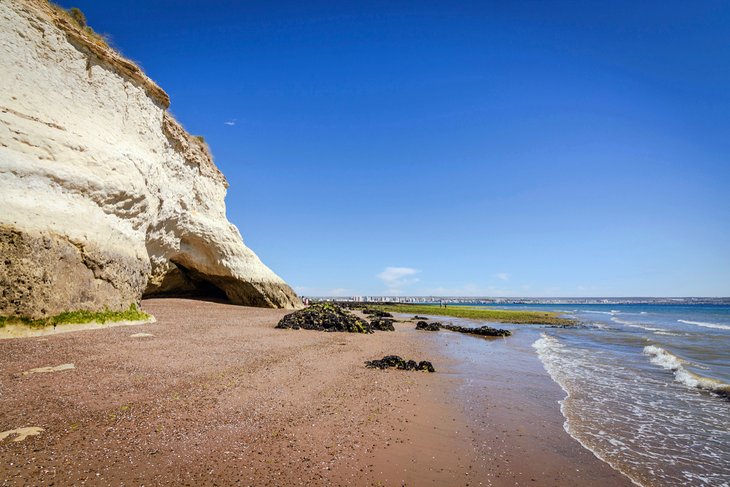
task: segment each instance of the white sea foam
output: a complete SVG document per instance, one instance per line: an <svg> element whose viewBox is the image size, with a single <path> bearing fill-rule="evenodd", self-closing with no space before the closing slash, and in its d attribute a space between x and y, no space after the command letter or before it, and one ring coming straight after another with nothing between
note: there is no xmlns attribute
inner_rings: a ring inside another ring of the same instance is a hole
<svg viewBox="0 0 730 487"><path fill-rule="evenodd" d="M605 324L597 322L594 322L589 325L602 330L607 330L612 329L610 325Z"/></svg>
<svg viewBox="0 0 730 487"><path fill-rule="evenodd" d="M554 348L561 348L564 346L555 338L544 333L541 333L541 338L533 343L533 348L535 348L541 356L551 352Z"/></svg>
<svg viewBox="0 0 730 487"><path fill-rule="evenodd" d="M636 325L636 323L634 322L623 320L612 316L611 321L621 324L628 325Z"/></svg>
<svg viewBox="0 0 730 487"><path fill-rule="evenodd" d="M699 365L690 363L656 345L643 348L644 354L628 354L584 341L583 337L606 337L604 333L588 329L543 334L532 344L546 370L567 394L560 404L565 419L564 428L569 434L597 456L628 476L637 484L642 484L647 477L655 480L658 485L684 485L688 482L700 486L730 486L730 467L726 464L728 448L716 446L730 444L730 434L727 430L727 403L701 394L677 394L677 389L684 387L708 389L723 395L730 394L730 386L691 372ZM646 373L647 355L652 364L672 372L676 381L667 382L666 377ZM677 451L687 452L678 457Z"/></svg>
<svg viewBox="0 0 730 487"><path fill-rule="evenodd" d="M730 325L726 325L713 323L704 322L690 321L680 319L676 321L686 324L689 324L709 328L725 330L730 330Z"/></svg>
<svg viewBox="0 0 730 487"><path fill-rule="evenodd" d="M675 333L666 331L657 331L653 333L657 335L670 336L688 336L679 333Z"/></svg>
<svg viewBox="0 0 730 487"><path fill-rule="evenodd" d="M644 330L658 332L668 332L668 330L661 328L652 327L641 323L623 320L615 317L610 318L613 322L621 324L629 327L642 329Z"/></svg>
<svg viewBox="0 0 730 487"><path fill-rule="evenodd" d="M691 388L697 388L723 394L730 394L730 385L718 380L698 375L686 369L684 365L688 364L688 362L674 355L661 347L650 345L643 348L644 354L650 357L650 362L674 373L675 380Z"/></svg>
<svg viewBox="0 0 730 487"><path fill-rule="evenodd" d="M572 396L571 390L575 387L574 381L588 378L592 373L586 370L592 368L586 363L579 356L571 356L579 350L569 349L555 337L542 333L540 338L532 344L536 350L546 370L553 380L562 388L566 395L565 399L559 401L561 412L566 420L563 426L565 431L585 448L590 451L597 457L628 477L634 484L641 487L642 485L631 472L624 470L613 455L606 455L606 451L587 440L589 435L580 434L576 429L576 425L569 418L568 410L573 408L567 405L571 402ZM624 450L617 444L622 442L601 429L598 435L615 450ZM580 422L579 417L572 420ZM579 425L577 430L584 430ZM589 416L596 416L589 412Z"/></svg>
<svg viewBox="0 0 730 487"><path fill-rule="evenodd" d="M668 370L675 371L682 367L685 361L674 355L662 348L652 345L644 347L643 352L650 357L650 362L660 366Z"/></svg>

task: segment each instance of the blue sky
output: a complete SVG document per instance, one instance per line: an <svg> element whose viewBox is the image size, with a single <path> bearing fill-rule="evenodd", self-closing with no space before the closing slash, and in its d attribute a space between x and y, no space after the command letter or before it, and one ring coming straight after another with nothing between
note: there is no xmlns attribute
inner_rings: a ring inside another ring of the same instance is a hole
<svg viewBox="0 0 730 487"><path fill-rule="evenodd" d="M110 34L113 44L147 71L172 97L171 111L191 133L204 135L231 186L227 198L229 219L239 227L248 246L302 295L423 294L511 296L591 296L730 295L730 5L725 1L673 2L267 2L155 0L115 1L82 0L62 5L81 7L95 30Z"/></svg>

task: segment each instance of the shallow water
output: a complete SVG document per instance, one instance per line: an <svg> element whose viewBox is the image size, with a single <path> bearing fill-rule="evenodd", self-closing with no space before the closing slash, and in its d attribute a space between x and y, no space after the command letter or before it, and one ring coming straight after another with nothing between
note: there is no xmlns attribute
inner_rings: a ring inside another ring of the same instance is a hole
<svg viewBox="0 0 730 487"><path fill-rule="evenodd" d="M509 308L557 310L581 320L587 326L579 328L545 328L533 345L548 372L568 394L561 405L568 432L600 457L641 485L693 485L730 486L730 306L614 305L509 306Z"/></svg>
<svg viewBox="0 0 730 487"><path fill-rule="evenodd" d="M563 391L547 375L532 345L539 337L544 328L489 324L514 330L513 336L506 338L487 338L451 332L413 332L432 336L448 360L447 365L440 361L434 364L440 374L454 374L458 386L454 392L476 439L475 448L481 464L492 466L473 478L483 485L589 485L599 487L613 487L630 485L629 480L597 460L590 452L568 438L562 427L563 419L557 405L564 396ZM432 321L448 322L462 326L478 326L484 324L476 321L444 317L432 317Z"/></svg>

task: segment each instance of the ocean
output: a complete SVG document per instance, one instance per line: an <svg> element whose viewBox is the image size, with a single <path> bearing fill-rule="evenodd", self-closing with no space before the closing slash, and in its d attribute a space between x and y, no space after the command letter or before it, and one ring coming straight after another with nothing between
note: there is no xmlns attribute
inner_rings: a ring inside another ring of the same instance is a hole
<svg viewBox="0 0 730 487"><path fill-rule="evenodd" d="M539 328L526 332L534 334L533 347L547 371L567 394L561 405L566 431L597 456L628 476L637 484L647 486L695 485L700 486L730 486L730 305L681 305L625 304L573 305L517 305L495 306L499 308L555 311L579 319L585 325L577 328ZM520 326L512 330L524 330L527 326Z"/></svg>

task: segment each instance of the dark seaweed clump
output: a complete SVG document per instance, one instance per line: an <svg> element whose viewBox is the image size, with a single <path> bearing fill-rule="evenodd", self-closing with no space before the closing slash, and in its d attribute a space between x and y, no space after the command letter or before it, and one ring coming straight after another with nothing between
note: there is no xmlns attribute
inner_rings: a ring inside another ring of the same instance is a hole
<svg viewBox="0 0 730 487"><path fill-rule="evenodd" d="M395 331L394 324L393 326L394 321L393 319L385 318L376 318L370 322L370 326L373 330L382 331Z"/></svg>
<svg viewBox="0 0 730 487"><path fill-rule="evenodd" d="M446 325L442 324L441 327L448 330L461 333L477 335L481 336L502 337L511 336L511 332L509 330L493 328L488 326L483 326L476 328L472 328L453 325Z"/></svg>
<svg viewBox="0 0 730 487"><path fill-rule="evenodd" d="M303 329L330 332L372 333L373 331L369 323L337 305L332 303L317 303L306 308L284 316L276 326L276 328L283 329Z"/></svg>
<svg viewBox="0 0 730 487"><path fill-rule="evenodd" d="M425 321L418 321L416 325L416 330L433 331L439 331L442 325L438 322L429 323Z"/></svg>
<svg viewBox="0 0 730 487"><path fill-rule="evenodd" d="M362 312L367 315L371 315L376 317L387 318L392 318L393 316L391 313L387 312L377 309L365 308Z"/></svg>
<svg viewBox="0 0 730 487"><path fill-rule="evenodd" d="M401 370L415 370L420 371L435 372L433 365L428 361L417 362L413 360L405 360L399 356L395 355L388 355L379 360L374 360L365 362L366 367L371 368L385 369L390 368L395 368Z"/></svg>

